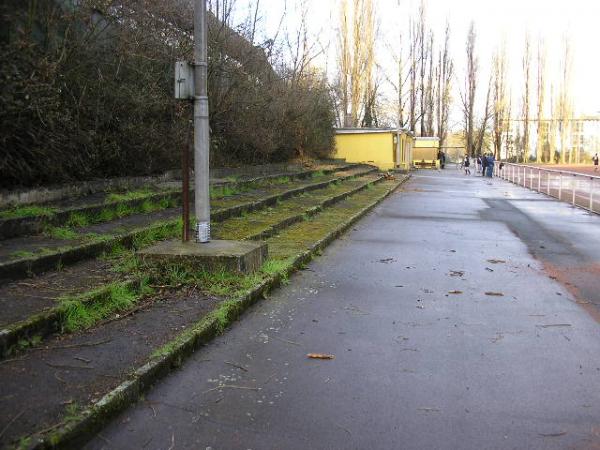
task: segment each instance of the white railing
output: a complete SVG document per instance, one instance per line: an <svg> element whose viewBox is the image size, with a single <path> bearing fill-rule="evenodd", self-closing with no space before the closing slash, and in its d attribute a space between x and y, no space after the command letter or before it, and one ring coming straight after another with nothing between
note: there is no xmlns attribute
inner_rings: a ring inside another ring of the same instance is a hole
<svg viewBox="0 0 600 450"><path fill-rule="evenodd" d="M570 203L574 206L580 207L592 212L600 213L600 176L595 176L575 172L543 168L520 164L504 163L501 170L497 161L494 167L494 175L510 182Z"/></svg>

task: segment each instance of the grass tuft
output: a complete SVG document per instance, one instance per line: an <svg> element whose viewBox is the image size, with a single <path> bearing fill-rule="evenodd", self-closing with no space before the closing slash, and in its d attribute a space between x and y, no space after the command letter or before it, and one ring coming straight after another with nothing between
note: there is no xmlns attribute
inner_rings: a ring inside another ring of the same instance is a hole
<svg viewBox="0 0 600 450"><path fill-rule="evenodd" d="M57 208L45 206L22 206L16 207L2 211L0 211L0 219L9 219L18 218L33 217L38 216L49 217L53 216L57 212Z"/></svg>
<svg viewBox="0 0 600 450"><path fill-rule="evenodd" d="M150 189L141 189L139 190L131 191L123 193L111 193L107 195L105 202L108 203L122 202L136 200L144 198L152 195L155 193Z"/></svg>
<svg viewBox="0 0 600 450"><path fill-rule="evenodd" d="M90 225L90 219L89 215L84 213L78 212L74 212L70 214L69 218L66 223L67 226L72 227L84 227Z"/></svg>
<svg viewBox="0 0 600 450"><path fill-rule="evenodd" d="M82 236L70 228L66 227L55 227L49 226L51 227L47 227L44 233L45 235L54 239L67 240L72 240Z"/></svg>
<svg viewBox="0 0 600 450"><path fill-rule="evenodd" d="M149 280L144 278L138 283L133 285L129 282L115 282L101 288L96 289L79 296L63 298L60 305L62 324L64 331L72 332L88 328L113 313L129 309L144 296L151 294L153 292L149 285Z"/></svg>
<svg viewBox="0 0 600 450"><path fill-rule="evenodd" d="M21 259L22 258L29 258L35 256L35 253L30 251L26 251L20 250L19 251L15 251L9 254L12 257Z"/></svg>

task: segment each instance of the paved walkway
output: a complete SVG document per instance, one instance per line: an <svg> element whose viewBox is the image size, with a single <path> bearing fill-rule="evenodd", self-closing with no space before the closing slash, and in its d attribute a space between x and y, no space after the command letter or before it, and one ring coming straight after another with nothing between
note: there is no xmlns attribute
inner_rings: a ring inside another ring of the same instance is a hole
<svg viewBox="0 0 600 450"><path fill-rule="evenodd" d="M216 449L600 449L600 328L598 310L600 303L600 218L499 180L490 184L478 177L464 178L454 171L441 173L420 171L403 191L391 197L288 284L251 310L243 319L154 389L140 403L117 418L87 448ZM310 360L305 355L310 352L335 354L334 360Z"/></svg>

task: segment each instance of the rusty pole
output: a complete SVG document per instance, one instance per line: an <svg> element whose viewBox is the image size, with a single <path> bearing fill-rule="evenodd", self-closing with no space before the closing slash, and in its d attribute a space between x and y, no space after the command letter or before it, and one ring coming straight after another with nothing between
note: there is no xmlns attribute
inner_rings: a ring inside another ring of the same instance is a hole
<svg viewBox="0 0 600 450"><path fill-rule="evenodd" d="M184 242L189 241L189 226L190 204L190 190L189 181L190 159L190 151L193 144L191 136L191 130L188 130L188 137L186 145L184 147L182 154L182 241Z"/></svg>

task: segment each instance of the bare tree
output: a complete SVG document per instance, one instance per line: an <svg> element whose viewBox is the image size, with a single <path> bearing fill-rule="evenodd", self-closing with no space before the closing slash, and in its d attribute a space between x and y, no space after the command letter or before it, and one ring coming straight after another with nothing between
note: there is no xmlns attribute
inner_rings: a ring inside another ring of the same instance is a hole
<svg viewBox="0 0 600 450"><path fill-rule="evenodd" d="M566 156L568 150L570 127L570 122L572 114L571 85L571 67L572 61L571 44L568 35L564 41L563 72L561 88L559 98L558 112L559 118L561 161L564 165L567 161ZM573 164L574 158L573 151L569 151L569 162Z"/></svg>
<svg viewBox="0 0 600 450"><path fill-rule="evenodd" d="M351 12L347 0L342 0L340 15L339 70L339 85L343 123L347 127L355 127L364 121L365 113L372 118L372 111L367 111L367 106L374 104L375 95L374 72L376 65L374 48L375 34L375 11L373 5L373 0L353 0Z"/></svg>
<svg viewBox="0 0 600 450"><path fill-rule="evenodd" d="M349 109L350 105L349 98L349 94L351 74L352 56L350 45L349 24L350 18L348 6L348 0L341 0L340 11L340 36L338 61L339 67L339 77L341 104L341 111L339 121L344 127L351 127L351 120L349 114Z"/></svg>
<svg viewBox="0 0 600 450"><path fill-rule="evenodd" d="M410 77L409 100L409 122L411 131L416 132L417 115L417 73L419 61L418 56L418 49L419 47L417 27L415 21L411 18L409 22L410 50L410 67L409 71Z"/></svg>
<svg viewBox="0 0 600 450"><path fill-rule="evenodd" d="M434 132L434 121L435 117L434 113L435 109L435 99L437 89L437 85L434 82L434 71L436 70L434 60L434 36L432 31L430 31L427 49L427 55L428 75L426 87L426 103L425 107L426 123L426 134L429 136L433 136Z"/></svg>
<svg viewBox="0 0 600 450"><path fill-rule="evenodd" d="M425 82L427 61L428 60L427 56L426 35L425 10L425 1L421 0L419 11L418 38L420 71L419 85L420 99L420 135L423 136L426 134L426 102L425 98L426 92L426 86Z"/></svg>
<svg viewBox="0 0 600 450"><path fill-rule="evenodd" d="M549 162L558 162L556 159L556 151L557 129L557 121L556 112L558 108L556 102L554 92L555 91L553 82L551 83L550 92L550 107L551 109L550 113L549 134Z"/></svg>
<svg viewBox="0 0 600 450"><path fill-rule="evenodd" d="M484 146L486 135L488 128L490 117L492 116L491 99L492 88L493 84L493 79L490 75L486 97L485 105L483 111L482 116L480 120L475 140L475 146L477 154L481 154Z"/></svg>
<svg viewBox="0 0 600 450"><path fill-rule="evenodd" d="M530 74L531 68L531 49L529 33L526 33L525 44L523 59L523 72L524 80L523 103L523 162L529 159L530 153L529 128L530 114L530 82L531 78Z"/></svg>
<svg viewBox="0 0 600 450"><path fill-rule="evenodd" d="M507 63L506 48L504 43L499 51L494 55L492 67L493 85L493 102L492 125L492 131L494 146L495 157L499 159L502 144L504 129L509 127L509 123L507 120L507 110L508 106L507 91Z"/></svg>
<svg viewBox="0 0 600 450"><path fill-rule="evenodd" d="M374 74L376 65L375 50L375 38L376 34L375 19L375 13L372 0L362 0L362 7L361 14L364 18L363 29L359 40L364 47L363 53L364 61L363 87L364 93L364 105L363 126L368 127L377 126L376 102L377 92L377 85L374 78Z"/></svg>
<svg viewBox="0 0 600 450"><path fill-rule="evenodd" d="M511 152L511 143L512 145L510 133L511 129L510 125L511 121L512 98L510 90L507 95L508 101L508 106L506 110L506 114L505 137L505 144L506 158L509 159Z"/></svg>
<svg viewBox="0 0 600 450"><path fill-rule="evenodd" d="M437 112L437 135L440 139L440 147L444 147L446 143L448 131L448 125L451 102L451 83L454 73L454 64L450 54L450 27L448 23L446 25L444 41L444 47L440 54L437 72L437 100L436 104Z"/></svg>
<svg viewBox="0 0 600 450"><path fill-rule="evenodd" d="M379 68L381 73L392 87L396 94L395 101L395 122L398 127L403 128L408 125L408 117L405 109L407 101L407 91L406 86L410 77L410 68L405 60L405 55L403 45L403 34L400 31L398 38L398 44L394 46L390 44L388 48L394 61L397 70L393 77L388 76L383 68Z"/></svg>
<svg viewBox="0 0 600 450"><path fill-rule="evenodd" d="M467 69L466 68L465 87L464 92L461 92L462 107L465 139L467 151L469 155L474 156L476 151L475 142L475 103L477 87L477 78L479 67L478 59L475 53L476 35L474 22L472 20L469 30L466 43Z"/></svg>
<svg viewBox="0 0 600 450"><path fill-rule="evenodd" d="M541 164L545 142L548 136L548 129L547 122L543 121L544 116L545 104L546 62L546 49L544 41L540 38L538 41L537 58L537 132L536 155L536 162Z"/></svg>

